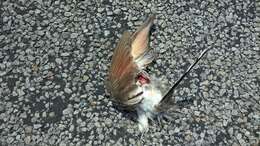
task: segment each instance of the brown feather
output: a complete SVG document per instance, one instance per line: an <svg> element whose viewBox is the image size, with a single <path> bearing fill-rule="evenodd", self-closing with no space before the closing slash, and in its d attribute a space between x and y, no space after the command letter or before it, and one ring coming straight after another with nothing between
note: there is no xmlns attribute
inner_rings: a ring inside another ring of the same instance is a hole
<svg viewBox="0 0 260 146"><path fill-rule="evenodd" d="M154 16L152 16L134 33L132 35L128 32L124 32L115 50L113 55L108 77L107 87L112 97L115 101L121 105L129 107L133 107L137 104L142 100L141 96L142 92L141 87L136 85L136 79L137 75L142 69L141 67L150 63L153 59L153 53L146 51L149 49L148 45L150 28L151 28Z"/></svg>
<svg viewBox="0 0 260 146"><path fill-rule="evenodd" d="M108 88L111 94L115 100L123 104L127 104L128 98L132 97L128 93L130 93L136 90L138 87L135 83L135 77L138 71L137 67L133 60L133 58L130 52L131 50L130 37L131 39L130 34L129 32L125 32L119 42L114 52L113 58L112 59L112 63L109 72L108 84Z"/></svg>
<svg viewBox="0 0 260 146"><path fill-rule="evenodd" d="M132 48L131 53L134 58L135 59L144 54L149 48L148 46L149 42L149 38L150 30L153 24L154 18L155 20L155 15L153 15L149 17L143 25L138 28L136 32L132 35L132 42L131 46Z"/></svg>

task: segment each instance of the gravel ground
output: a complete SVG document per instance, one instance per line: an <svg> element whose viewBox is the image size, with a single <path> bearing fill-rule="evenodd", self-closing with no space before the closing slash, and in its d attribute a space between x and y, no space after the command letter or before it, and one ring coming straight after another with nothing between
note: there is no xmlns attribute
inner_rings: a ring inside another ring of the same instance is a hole
<svg viewBox="0 0 260 146"><path fill-rule="evenodd" d="M165 2L152 0L151 2L142 0L138 2L133 0L127 2L116 0L89 0L81 1L59 0L55 1L45 0L19 0L15 1L8 0L0 2L1 9L0 30L0 141L3 145L131 145L240 145L251 145L259 143L260 135L260 96L259 92L260 72L260 49L256 45L255 22L255 1L233 0L209 0L205 1L199 0L182 1L178 0L169 0ZM115 109L104 89L104 84L114 47L124 30L134 30L152 13L156 14L155 28L151 37L151 47L156 50L158 57L154 64L150 67L150 72L163 79L169 84L173 84L184 71L189 66L202 50L208 47L213 48L208 53L176 90L175 94L177 106L168 113L172 115L173 120L164 122L160 125L155 123L151 124L149 132L144 135L142 143L136 122L131 115ZM182 102L184 99L191 102Z"/></svg>

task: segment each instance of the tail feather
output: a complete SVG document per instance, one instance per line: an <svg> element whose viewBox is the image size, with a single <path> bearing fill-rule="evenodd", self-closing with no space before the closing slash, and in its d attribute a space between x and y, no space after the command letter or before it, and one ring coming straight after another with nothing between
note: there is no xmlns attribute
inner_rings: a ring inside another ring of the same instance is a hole
<svg viewBox="0 0 260 146"><path fill-rule="evenodd" d="M161 101L158 107L159 109L160 107L161 106L169 105L169 103L171 100L173 96L174 90L180 83L184 78L198 62L210 49L209 47L207 50L206 48L194 62L193 64L189 66L189 67L185 72L177 81L168 91L164 96Z"/></svg>

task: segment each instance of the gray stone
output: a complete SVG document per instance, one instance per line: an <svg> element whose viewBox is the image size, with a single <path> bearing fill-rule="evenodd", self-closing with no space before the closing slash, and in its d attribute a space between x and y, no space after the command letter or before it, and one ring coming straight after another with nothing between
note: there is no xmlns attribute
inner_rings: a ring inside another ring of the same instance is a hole
<svg viewBox="0 0 260 146"><path fill-rule="evenodd" d="M105 30L104 32L104 36L108 36L110 33L110 31L109 30Z"/></svg>
<svg viewBox="0 0 260 146"><path fill-rule="evenodd" d="M20 97L26 94L25 93L23 90L24 89L18 89L17 91L18 93L19 98Z"/></svg>
<svg viewBox="0 0 260 146"><path fill-rule="evenodd" d="M31 136L26 136L24 140L25 144L30 144L31 142Z"/></svg>
<svg viewBox="0 0 260 146"><path fill-rule="evenodd" d="M32 131L32 126L28 126L26 127L25 128L25 132L26 134L30 134Z"/></svg>
<svg viewBox="0 0 260 146"><path fill-rule="evenodd" d="M64 91L65 93L70 94L72 93L72 90L68 88L65 88Z"/></svg>
<svg viewBox="0 0 260 146"><path fill-rule="evenodd" d="M81 129L84 133L85 131L86 133L87 129L86 127L82 127Z"/></svg>
<svg viewBox="0 0 260 146"><path fill-rule="evenodd" d="M63 110L63 115L73 114L71 113L73 113L73 109L70 107L67 108Z"/></svg>
<svg viewBox="0 0 260 146"><path fill-rule="evenodd" d="M38 129L43 126L40 124L34 124L33 127L34 129Z"/></svg>
<svg viewBox="0 0 260 146"><path fill-rule="evenodd" d="M104 8L99 8L96 10L100 13L104 11Z"/></svg>
<svg viewBox="0 0 260 146"><path fill-rule="evenodd" d="M62 59L61 58L57 58L55 59L56 63L61 64L62 64Z"/></svg>
<svg viewBox="0 0 260 146"><path fill-rule="evenodd" d="M75 127L74 125L70 125L69 131L72 132L74 131Z"/></svg>
<svg viewBox="0 0 260 146"><path fill-rule="evenodd" d="M70 55L70 53L66 52L62 53L61 52L61 56L65 57Z"/></svg>
<svg viewBox="0 0 260 146"><path fill-rule="evenodd" d="M115 9L114 12L116 14L118 14L122 11L119 9Z"/></svg>
<svg viewBox="0 0 260 146"><path fill-rule="evenodd" d="M78 37L78 33L72 33L70 37L73 39L73 38L77 38Z"/></svg>
<svg viewBox="0 0 260 146"><path fill-rule="evenodd" d="M70 12L66 12L65 11L64 16L68 17L72 15L72 13Z"/></svg>
<svg viewBox="0 0 260 146"><path fill-rule="evenodd" d="M24 119L28 117L27 116L26 112L24 112L20 114L20 117Z"/></svg>
<svg viewBox="0 0 260 146"><path fill-rule="evenodd" d="M14 138L12 137L8 137L7 139L7 143L10 144L12 144L14 140Z"/></svg>
<svg viewBox="0 0 260 146"><path fill-rule="evenodd" d="M55 112L50 112L49 115L49 117L54 117L55 116Z"/></svg>

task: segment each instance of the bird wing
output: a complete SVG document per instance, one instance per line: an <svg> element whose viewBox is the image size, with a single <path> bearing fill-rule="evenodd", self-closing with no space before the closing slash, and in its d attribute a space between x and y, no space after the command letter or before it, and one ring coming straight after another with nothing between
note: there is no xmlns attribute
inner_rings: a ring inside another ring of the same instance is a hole
<svg viewBox="0 0 260 146"><path fill-rule="evenodd" d="M153 53L149 48L149 35L151 27L153 22L154 16L151 16L135 33L131 34L128 32L124 32L113 54L112 61L108 75L107 88L111 95L114 100L118 103L125 106L132 106L138 104L142 99L141 95L142 93L142 88L136 84L137 74L147 65L153 61L154 57Z"/></svg>

